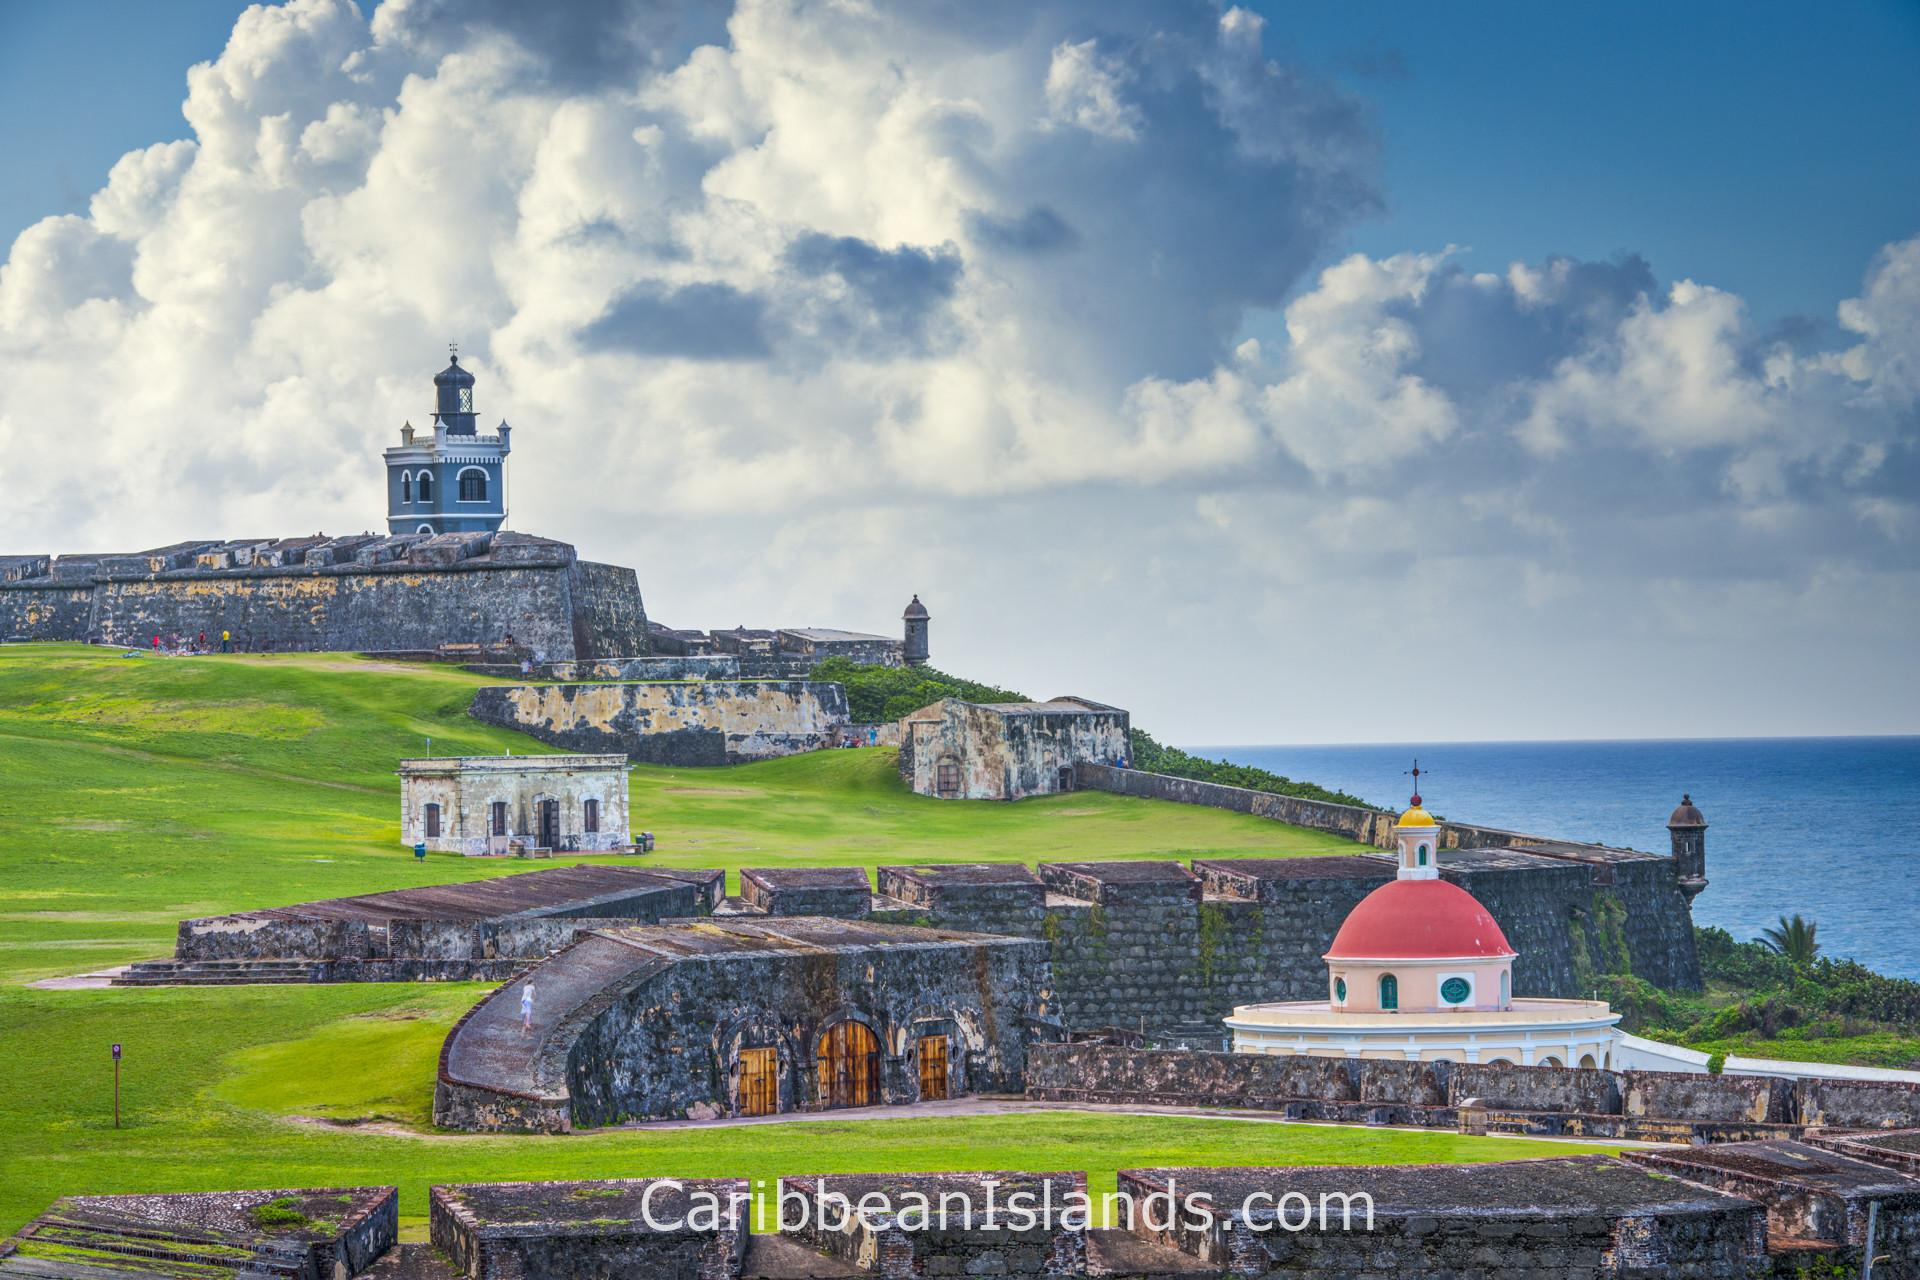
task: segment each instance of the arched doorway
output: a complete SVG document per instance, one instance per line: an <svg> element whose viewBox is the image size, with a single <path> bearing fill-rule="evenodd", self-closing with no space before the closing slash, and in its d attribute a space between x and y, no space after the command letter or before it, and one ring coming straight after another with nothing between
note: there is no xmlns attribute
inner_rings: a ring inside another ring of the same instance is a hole
<svg viewBox="0 0 1920 1280"><path fill-rule="evenodd" d="M1556 1056L1550 1055L1546 1055L1537 1060L1536 1065L1544 1067L1559 1068L1564 1065Z"/></svg>
<svg viewBox="0 0 1920 1280"><path fill-rule="evenodd" d="M1579 1066L1584 1069L1593 1069L1597 1067L1597 1062L1592 1054L1587 1054L1582 1056L1579 1062Z"/></svg>
<svg viewBox="0 0 1920 1280"><path fill-rule="evenodd" d="M816 1055L816 1063L820 1105L830 1108L868 1106L878 1103L879 1063L879 1045L873 1031L862 1023L848 1020L830 1025L820 1037Z"/></svg>
<svg viewBox="0 0 1920 1280"><path fill-rule="evenodd" d="M736 1107L738 1114L748 1116L776 1114L779 1110L779 1085L778 1050L775 1045L741 1048L738 1065Z"/></svg>
<svg viewBox="0 0 1920 1280"><path fill-rule="evenodd" d="M921 1101L946 1100L950 1095L950 1043L948 1035L943 1031L925 1029L916 1037L914 1054Z"/></svg>

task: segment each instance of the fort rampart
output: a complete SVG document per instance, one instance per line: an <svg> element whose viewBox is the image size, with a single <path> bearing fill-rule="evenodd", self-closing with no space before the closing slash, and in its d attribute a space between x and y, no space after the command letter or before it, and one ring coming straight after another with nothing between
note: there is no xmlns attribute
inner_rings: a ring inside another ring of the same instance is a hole
<svg viewBox="0 0 1920 1280"><path fill-rule="evenodd" d="M794 754L833 746L835 730L850 720L845 693L839 684L801 680L696 680L631 683L539 684L487 687L476 692L469 712L481 721L522 732L565 750L593 753L619 752L638 762L678 765L722 765Z"/></svg>
<svg viewBox="0 0 1920 1280"><path fill-rule="evenodd" d="M573 546L513 532L192 542L130 555L0 558L0 639L81 641L141 647L178 637L218 647L222 633L230 633L235 648L288 651L431 652L446 646L511 646L546 658L569 660L645 652L646 622L637 579L630 569L579 560Z"/></svg>
<svg viewBox="0 0 1920 1280"><path fill-rule="evenodd" d="M778 1280L870 1276L880 1280L981 1276L1020 1280L1090 1276L1168 1280L1332 1275L1359 1280L1766 1280L1859 1274L1870 1251L1876 1276L1911 1277L1920 1258L1920 1181L1884 1162L1788 1140L1611 1157L1594 1155L1466 1164L1119 1169L1114 1197L1079 1171L791 1174L769 1191L782 1214L756 1222L746 1178L480 1183L429 1188L429 1242L396 1243L394 1188L65 1197L0 1248L0 1271L25 1276L67 1275L76 1240L85 1245L89 1276L153 1274L154 1260L215 1255L228 1266L200 1265L207 1274L363 1275L424 1280L595 1280L623 1274L670 1280ZM346 1222L321 1229L262 1224L248 1213L269 1200L306 1207L347 1205ZM1098 1203L1110 1205L1111 1224L1099 1225Z"/></svg>
<svg viewBox="0 0 1920 1280"><path fill-rule="evenodd" d="M727 911L744 916L825 915L1045 940L1061 1019L1070 1029L1125 1028L1165 1038L1172 1028L1195 1027L1197 1042L1224 1043L1220 1020L1240 1004L1325 997L1325 951L1346 911L1392 874L1390 859L1366 852L1350 856L1174 862L1047 863L1034 870L1016 862L879 867L876 894L857 868L747 868ZM1621 852L1617 861L1585 865L1508 850L1450 850L1441 855L1442 876L1466 885L1492 910L1523 955L1515 970L1515 991L1524 996L1582 998L1599 971L1629 972L1667 988L1699 985L1686 898L1674 885L1671 859ZM178 960L351 959L366 978L380 976L367 959L432 959L450 947L477 958L508 958L565 942L548 936L567 927L550 911L536 924L518 907L483 914L516 918L480 925L474 912L454 912L444 924L410 923L290 907L183 924ZM657 919L712 911L719 872L661 871L649 875L700 880L698 896L682 904L676 887L671 908L575 910L576 917ZM434 919L438 908L421 906L407 913Z"/></svg>
<svg viewBox="0 0 1920 1280"><path fill-rule="evenodd" d="M1809 1128L1892 1129L1920 1126L1920 1086L1898 1082L1683 1073L1148 1049L1089 1042L1033 1045L1028 1053L1027 1096L1044 1101L1260 1110L1308 1120L1455 1129L1465 1108L1477 1109L1489 1132L1698 1143L1797 1135Z"/></svg>

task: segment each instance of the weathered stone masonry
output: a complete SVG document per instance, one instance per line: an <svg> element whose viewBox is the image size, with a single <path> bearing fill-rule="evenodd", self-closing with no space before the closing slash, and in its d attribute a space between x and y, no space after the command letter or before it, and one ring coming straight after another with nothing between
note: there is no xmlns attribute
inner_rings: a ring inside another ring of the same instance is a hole
<svg viewBox="0 0 1920 1280"><path fill-rule="evenodd" d="M880 868L875 910L881 918L1046 939L1064 1020L1071 1027L1118 1026L1157 1032L1192 1024L1217 1024L1235 1005L1323 996L1325 983L1323 955L1346 912L1391 875L1391 860L1367 853L1350 857L1199 860L1190 868L1170 862L1043 864L1033 873L1016 864ZM1613 884L1594 885L1592 867L1504 850L1440 854L1443 877L1461 883L1488 905L1523 955L1514 975L1519 995L1570 998L1584 996L1591 973L1623 967L1663 987L1699 985L1686 900L1673 885L1670 861L1639 855L1613 869Z"/></svg>
<svg viewBox="0 0 1920 1280"><path fill-rule="evenodd" d="M834 731L850 720L844 689L839 684L801 680L730 681L706 680L632 683L539 684L489 687L477 690L469 711L477 720L522 732L570 752L621 752L637 762L682 765L722 765L811 751L832 745Z"/></svg>
<svg viewBox="0 0 1920 1280"><path fill-rule="evenodd" d="M761 921L732 918L595 929L482 1002L456 1025L444 1044L435 1096L436 1123L461 1129L555 1131L612 1123L909 1102L972 1092L1017 1092L1023 1087L1029 1040L1060 1034L1049 1003L1044 946L1028 940L804 916ZM538 991L531 1034L522 1027L518 1004L522 980ZM927 1042L939 1041L933 1057L918 1057ZM849 1037L867 1047L844 1052Z"/></svg>
<svg viewBox="0 0 1920 1280"><path fill-rule="evenodd" d="M629 569L581 561L569 544L522 534L478 533L190 542L130 555L0 558L0 639L85 641L145 647L157 636L206 637L215 646L222 631L231 632L238 647L292 651L432 651L449 644L499 646L509 634L517 645L557 661L645 654L645 616L636 575Z"/></svg>
<svg viewBox="0 0 1920 1280"><path fill-rule="evenodd" d="M1441 873L1480 899L1521 954L1514 968L1515 994L1585 999L1597 974L1629 972L1660 987L1695 991L1701 986L1686 877L1670 856L1570 842L1452 821L1441 823ZM1313 974L1309 984L1276 999L1308 999L1320 994L1319 957L1339 922L1365 894L1392 874L1384 861L1378 875L1355 859L1275 859L1195 863L1225 918L1213 927L1224 936L1264 939L1254 950L1213 951L1205 968L1211 980L1261 972L1266 951L1292 937L1290 971ZM1223 808L1343 835L1383 849L1392 846L1390 813L1085 763L1076 767L1078 786L1115 793Z"/></svg>
<svg viewBox="0 0 1920 1280"><path fill-rule="evenodd" d="M429 1193L431 1243L397 1243L395 1189L67 1197L0 1247L0 1280L98 1280L179 1272L216 1277L273 1275L323 1280L596 1280L633 1275L658 1280L929 1280L945 1277L1237 1280L1265 1276L1333 1276L1359 1280L1787 1280L1861 1274L1872 1203L1875 1276L1912 1277L1920 1254L1913 1226L1920 1182L1897 1167L1793 1142L1752 1142L1697 1151L1566 1157L1463 1165L1120 1169L1113 1226L1092 1225L1084 1172L1004 1172L796 1175L781 1179L776 1196L790 1214L756 1233L746 1179L668 1178L433 1186ZM308 1215L301 1226L259 1226L246 1212L275 1199Z"/></svg>
<svg viewBox="0 0 1920 1280"><path fill-rule="evenodd" d="M1306 1120L1454 1129L1464 1108L1477 1108L1491 1132L1680 1142L1721 1141L1799 1135L1809 1128L1886 1129L1920 1125L1920 1087L1898 1082L1642 1071L1148 1049L1084 1042L1035 1045L1029 1053L1028 1095L1046 1101L1157 1105L1271 1111Z"/></svg>

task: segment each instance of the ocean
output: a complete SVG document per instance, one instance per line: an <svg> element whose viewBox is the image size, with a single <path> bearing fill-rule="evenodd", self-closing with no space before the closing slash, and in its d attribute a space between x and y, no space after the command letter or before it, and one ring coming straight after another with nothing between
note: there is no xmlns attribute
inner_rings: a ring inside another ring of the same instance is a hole
<svg viewBox="0 0 1920 1280"><path fill-rule="evenodd" d="M1693 904L1696 924L1724 927L1738 939L1752 939L1781 916L1801 913L1817 923L1822 955L1851 957L1885 974L1920 980L1920 737L1528 742L1453 744L1185 747L1208 758L1223 758L1354 794L1385 807L1401 807L1411 790L1406 772L1417 755L1426 806L1439 816L1542 835L1666 853L1669 846L1665 822L1684 792L1689 793L1710 824L1706 839L1708 887Z"/></svg>

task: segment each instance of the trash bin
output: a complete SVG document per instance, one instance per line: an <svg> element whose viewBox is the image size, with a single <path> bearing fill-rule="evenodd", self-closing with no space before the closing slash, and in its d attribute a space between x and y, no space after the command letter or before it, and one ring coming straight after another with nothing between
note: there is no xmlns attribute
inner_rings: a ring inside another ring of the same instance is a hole
<svg viewBox="0 0 1920 1280"><path fill-rule="evenodd" d="M424 860L427 853L427 846L425 842L416 842L413 847L414 856L419 860Z"/></svg>

